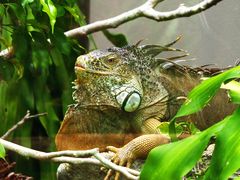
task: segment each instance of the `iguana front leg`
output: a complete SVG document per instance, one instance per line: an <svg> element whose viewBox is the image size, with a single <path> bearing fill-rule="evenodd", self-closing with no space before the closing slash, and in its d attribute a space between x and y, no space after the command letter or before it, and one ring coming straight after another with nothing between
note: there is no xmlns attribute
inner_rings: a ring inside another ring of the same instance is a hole
<svg viewBox="0 0 240 180"><path fill-rule="evenodd" d="M140 158L146 158L149 152L154 148L162 144L166 144L170 142L170 138L166 135L161 134L159 130L156 128L162 123L156 119L152 118L146 120L143 125L142 128L143 133L145 133L145 135L140 136L134 139L125 145L121 148L116 148L112 146L108 146L106 149L115 153L111 160L116 164L123 166L130 167L134 160ZM113 175L113 171L109 170L104 180L108 180ZM120 174L116 171L115 180L119 179ZM151 133L155 133L156 134L151 134Z"/></svg>

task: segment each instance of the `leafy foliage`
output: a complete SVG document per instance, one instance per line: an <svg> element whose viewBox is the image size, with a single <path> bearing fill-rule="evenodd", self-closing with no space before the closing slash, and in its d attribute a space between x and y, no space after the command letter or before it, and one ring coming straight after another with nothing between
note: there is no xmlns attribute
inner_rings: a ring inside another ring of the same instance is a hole
<svg viewBox="0 0 240 180"><path fill-rule="evenodd" d="M174 118L174 119L194 113L198 111L206 105L216 93L221 86L221 84L227 82L225 81L240 77L240 65L236 67L231 69L217 76L215 76L204 81L198 86L193 89L189 94L187 100L180 109Z"/></svg>
<svg viewBox="0 0 240 180"><path fill-rule="evenodd" d="M231 115L221 131L217 136L215 151L214 151L211 163L209 169L206 174L205 179L209 179L212 177L217 177L220 179L227 179L235 172L240 168L239 161L240 163L240 129L239 122L240 112L240 108L238 108L232 116Z"/></svg>
<svg viewBox="0 0 240 180"><path fill-rule="evenodd" d="M105 35L108 40L112 42L112 44L118 47L122 47L128 45L128 43L126 37L122 34L116 34L112 33L107 30L104 30L102 31L104 35Z"/></svg>
<svg viewBox="0 0 240 180"><path fill-rule="evenodd" d="M55 149L53 140L68 105L72 103L71 93L72 95L71 83L74 78L74 65L76 57L84 53L83 46L86 48L87 44L80 44L80 42L66 38L64 32L73 26L77 26L80 20L85 18L82 14L78 14L78 20L68 11L74 11L77 5L78 1L74 0L64 1L43 0L39 1L28 0L16 1L5 0L0 3L0 22L1 26L0 33L0 50L13 46L15 56L10 59L0 59L0 104L1 124L0 133L4 134L6 130L18 122L25 114L28 109L32 114L45 112L49 115L40 118L40 123L36 120L27 123L19 130L15 131L11 138L18 141L18 143L36 149L40 149L46 151L51 151ZM17 157L18 171L21 172L31 171L33 176L43 179L55 178L55 171L50 172L51 169L56 169L56 165L28 161L29 167L20 165L27 162L22 158ZM1 150L1 156L5 155Z"/></svg>
<svg viewBox="0 0 240 180"><path fill-rule="evenodd" d="M57 12L57 8L56 8L51 0L47 0L47 2L44 1L46 0L40 0L40 2L43 7L42 11L43 11L47 13L50 20L51 27L52 31L53 34L54 31L54 26L56 22Z"/></svg>
<svg viewBox="0 0 240 180"><path fill-rule="evenodd" d="M0 158L4 158L6 155L4 147L0 144Z"/></svg>
<svg viewBox="0 0 240 180"><path fill-rule="evenodd" d="M180 179L189 172L200 158L204 150L207 146L211 137L216 136L216 144L211 163L209 168L204 177L206 179L211 179L211 177L216 177L220 179L226 179L229 177L240 168L239 162L240 158L239 147L240 149L240 140L239 142L240 132L239 120L240 114L240 108L236 108L238 109L230 116L204 131L184 140L158 147L152 150L144 166L141 176L142 179ZM219 75L208 79L204 81L190 92L187 100L178 111L172 122L173 124L175 119L198 111L207 104L221 86L221 84L230 80L240 77L240 67L238 66ZM230 89L230 92L234 92L234 96L230 96L234 103L238 103L240 94L239 87L239 83L232 81L222 87L225 88Z"/></svg>
<svg viewBox="0 0 240 180"><path fill-rule="evenodd" d="M0 4L0 51L13 46L14 52L14 57L6 59L0 57L0 107L1 123L0 134L3 134L23 117L28 109L33 114L47 112L49 115L40 117L40 121L36 120L27 122L20 130L16 130L10 138L22 145L36 149L47 151L51 151L55 150L54 139L60 124L68 105L72 103L72 82L74 78L74 64L77 57L86 52L89 40L96 47L96 45L91 35L84 39L76 40L67 38L64 34L64 32L78 26L82 26L87 24L87 19L83 13L80 5L84 6L87 1L67 0L68 1L45 0L36 1L30 0L12 1L14 0L3 0ZM26 160L18 156L14 159L17 163L17 171L28 174L41 179L55 179L56 165L43 162L28 160L28 167L20 165L26 164ZM0 146L0 157L5 155ZM116 43L121 43L121 40Z"/></svg>

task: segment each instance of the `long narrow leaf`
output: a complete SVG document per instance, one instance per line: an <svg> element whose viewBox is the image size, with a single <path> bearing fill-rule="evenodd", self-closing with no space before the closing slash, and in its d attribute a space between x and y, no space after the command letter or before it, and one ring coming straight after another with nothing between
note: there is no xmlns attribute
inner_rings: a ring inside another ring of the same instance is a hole
<svg viewBox="0 0 240 180"><path fill-rule="evenodd" d="M218 177L218 179L227 179L235 172L240 168L240 108L238 108L232 116L230 116L229 120L224 127L217 137L216 144L209 170L207 172L205 179L211 179L211 177Z"/></svg>
<svg viewBox="0 0 240 180"><path fill-rule="evenodd" d="M207 146L211 137L217 133L221 131L221 130L229 120L229 116L222 121L216 124L210 128L200 133L183 140L165 145L163 145L153 149L150 153L146 161L141 174L141 179L156 180L154 179L175 180L179 180L191 170L200 158L204 150Z"/></svg>
<svg viewBox="0 0 240 180"><path fill-rule="evenodd" d="M188 96L188 100L183 104L178 112L175 116L174 119L180 117L188 115L194 113L198 111L206 105L216 93L220 87L222 83L223 83L227 80L240 77L240 65L236 67L231 69L221 74L203 81L200 85L196 87L190 92Z"/></svg>

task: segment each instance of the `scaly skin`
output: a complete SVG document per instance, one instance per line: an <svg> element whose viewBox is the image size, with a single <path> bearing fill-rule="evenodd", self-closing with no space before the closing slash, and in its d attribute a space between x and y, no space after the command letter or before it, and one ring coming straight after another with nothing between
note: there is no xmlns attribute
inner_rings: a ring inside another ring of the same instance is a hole
<svg viewBox="0 0 240 180"><path fill-rule="evenodd" d="M75 68L77 78L74 83L76 91L72 94L76 104L69 107L59 131L56 137L56 143L58 150L75 149L87 149L99 146L101 150L109 150L115 152L115 156L111 159L114 163L130 167L131 163L137 158L145 158L151 149L161 144L169 143L170 139L168 136L161 134L157 127L164 121L170 120L175 114L184 100L178 97L186 97L189 91L201 81L200 78L211 75L213 72L206 68L192 68L176 64L172 59L176 59L177 57L166 59L154 57L163 51L183 51L169 47L176 41L165 46L152 45L138 46L138 45L121 48L114 47L104 50L99 50L93 51L88 54L78 57ZM201 112L192 116L187 117L183 120L193 121L198 128L204 129L219 121L228 114L232 112L234 107L228 103L228 98L225 91L220 91L210 104ZM109 179L112 175L112 171L109 171L105 179ZM115 179L119 179L119 174L117 174ZM213 71L219 72L218 68ZM123 148L116 148L112 146L121 147Z"/></svg>

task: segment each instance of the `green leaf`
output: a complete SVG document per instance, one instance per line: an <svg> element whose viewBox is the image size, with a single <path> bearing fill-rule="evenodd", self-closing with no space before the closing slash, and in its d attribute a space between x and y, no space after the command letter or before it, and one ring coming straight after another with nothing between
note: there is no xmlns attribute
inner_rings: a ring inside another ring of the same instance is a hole
<svg viewBox="0 0 240 180"><path fill-rule="evenodd" d="M29 4L33 2L35 1L33 0L22 0L21 4L24 8L27 4Z"/></svg>
<svg viewBox="0 0 240 180"><path fill-rule="evenodd" d="M175 123L176 118L178 118L184 116L189 115L198 111L202 109L211 99L216 94L218 90L224 82L240 77L240 66L237 66L220 74L216 76L209 78L205 80L199 85L194 88L188 95L187 99L184 103L180 108L177 113L173 118L170 123L169 128L169 133L173 141L177 140L176 136Z"/></svg>
<svg viewBox="0 0 240 180"><path fill-rule="evenodd" d="M85 16L83 14L82 15L80 10L77 5L78 4L74 4L72 7L68 6L64 6L64 7L74 18L75 22L76 22L80 25L82 25L80 26L86 25Z"/></svg>
<svg viewBox="0 0 240 180"><path fill-rule="evenodd" d="M0 142L0 158L4 158L6 155L5 149L4 148L2 144Z"/></svg>
<svg viewBox="0 0 240 180"><path fill-rule="evenodd" d="M169 122L163 122L157 127L160 129L161 133L166 134L168 134L169 130Z"/></svg>
<svg viewBox="0 0 240 180"><path fill-rule="evenodd" d="M200 158L204 150L207 146L211 137L215 135L216 133L220 132L224 125L228 122L229 118L224 118L226 119L216 124L210 128L198 134L192 136L183 140L164 145L158 147L153 149L150 153L145 163L142 171L140 175L140 179L156 180L154 179L170 179L179 180L191 170Z"/></svg>
<svg viewBox="0 0 240 180"><path fill-rule="evenodd" d="M10 81L8 80L12 79L14 72L14 68L13 64L8 61L4 60L1 60L0 58L0 78L6 81Z"/></svg>
<svg viewBox="0 0 240 180"><path fill-rule="evenodd" d="M159 128L162 134L168 134L169 132L169 122L161 122L161 123L158 128ZM177 134L181 134L184 130L182 122L181 122L177 124L176 127L176 132ZM184 125L186 124L185 122Z"/></svg>
<svg viewBox="0 0 240 180"><path fill-rule="evenodd" d="M141 173L141 179L155 180L156 179L165 179L169 180L173 179L175 180L179 179L180 180L183 176L189 172L201 156L210 139L211 135L204 133L200 133L202 134L192 136L184 140L154 148L150 153L144 165L143 169Z"/></svg>
<svg viewBox="0 0 240 180"><path fill-rule="evenodd" d="M232 81L226 84L227 85L222 85L221 88L229 90L229 92L228 93L231 99L231 103L232 102L236 104L240 104L240 83L236 81Z"/></svg>
<svg viewBox="0 0 240 180"><path fill-rule="evenodd" d="M221 86L221 84L230 79L239 78L240 76L240 66L238 66L233 68L218 75L203 81L203 82L192 90L189 94L186 101L185 102L181 107L173 119L184 116L194 113L198 111L206 105L216 93Z"/></svg>
<svg viewBox="0 0 240 180"><path fill-rule="evenodd" d="M46 13L47 13L48 17L49 17L52 30L52 34L54 31L54 26L56 22L57 13L57 9L51 0L40 0L40 4L41 3L43 7L42 11Z"/></svg>
<svg viewBox="0 0 240 180"><path fill-rule="evenodd" d="M75 22L76 22L81 26L83 26L87 24L86 19L85 21L85 16L82 12L81 10L76 3L76 2L71 1L73 2L67 2L72 5L70 6L64 6L64 7L74 18ZM88 38L92 43L95 49L97 49L97 46L92 36L93 35L88 35Z"/></svg>
<svg viewBox="0 0 240 180"><path fill-rule="evenodd" d="M57 28L55 31L54 36L51 37L51 41L54 46L56 46L61 53L68 56L69 54L70 56L71 49L71 45L68 39L64 34L64 32Z"/></svg>
<svg viewBox="0 0 240 180"><path fill-rule="evenodd" d="M4 15L5 9L3 4L0 4L0 17L2 17Z"/></svg>
<svg viewBox="0 0 240 180"><path fill-rule="evenodd" d="M4 41L4 43L1 43L1 47L2 49L9 48L9 46L12 46L12 36L11 38L12 33L12 29L8 26L5 26L7 27L1 29L1 37ZM8 11L7 11L3 14L5 14L2 18L2 24L9 24L13 23L11 21L10 15Z"/></svg>
<svg viewBox="0 0 240 180"><path fill-rule="evenodd" d="M24 10L23 7L16 3L6 3L5 5L9 6L15 14L18 20L22 22L25 22L26 18L26 15Z"/></svg>
<svg viewBox="0 0 240 180"><path fill-rule="evenodd" d="M224 127L217 136L217 138L215 148L210 166L206 174L205 179L211 179L211 177L218 177L218 179L227 179L240 168L240 124L239 126L240 122L240 108L238 108L234 113L232 116L230 116L228 121Z"/></svg>
<svg viewBox="0 0 240 180"><path fill-rule="evenodd" d="M30 37L27 31L24 27L19 27L13 32L12 37L12 44L15 51L15 52L17 59L24 61L24 60L28 59L29 54L30 50L29 44L30 40Z"/></svg>
<svg viewBox="0 0 240 180"><path fill-rule="evenodd" d="M107 30L104 30L102 31L105 36L106 36L109 41L111 41L112 44L118 47L122 47L128 45L128 43L126 37L122 34L118 33L118 34L111 33Z"/></svg>

